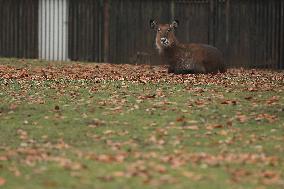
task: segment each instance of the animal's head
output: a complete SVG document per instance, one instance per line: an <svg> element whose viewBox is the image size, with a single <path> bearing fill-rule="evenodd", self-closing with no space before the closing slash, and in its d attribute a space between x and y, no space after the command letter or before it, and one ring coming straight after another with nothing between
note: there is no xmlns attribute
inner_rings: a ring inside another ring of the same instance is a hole
<svg viewBox="0 0 284 189"><path fill-rule="evenodd" d="M176 20L174 21L170 24L159 24L154 20L150 20L150 27L154 30L156 31L156 44L157 48L161 51L162 49L170 47L176 44L176 38L174 32L177 27L179 22Z"/></svg>

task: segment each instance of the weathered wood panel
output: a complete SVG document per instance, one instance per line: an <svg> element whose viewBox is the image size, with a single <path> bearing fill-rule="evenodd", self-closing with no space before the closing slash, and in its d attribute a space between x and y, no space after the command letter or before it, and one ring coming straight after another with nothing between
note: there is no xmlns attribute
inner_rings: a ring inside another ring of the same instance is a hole
<svg viewBox="0 0 284 189"><path fill-rule="evenodd" d="M38 39L37 35L38 17L38 0L0 0L0 56L5 57L31 58L36 58L38 54Z"/></svg>
<svg viewBox="0 0 284 189"><path fill-rule="evenodd" d="M284 23L283 25L284 21L284 1L281 1L280 10L280 14L279 12L280 16L280 32L279 36L280 34L279 47L279 52L278 50L280 57L279 56L278 68L283 69L284 69Z"/></svg>
<svg viewBox="0 0 284 189"><path fill-rule="evenodd" d="M69 41L69 56L71 60L94 61L102 61L102 36L103 32L102 27L102 10L103 8L99 1L89 0L69 0Z"/></svg>
<svg viewBox="0 0 284 189"><path fill-rule="evenodd" d="M110 20L110 39L109 50L110 62L119 63L150 63L151 60L156 60L151 63L156 63L157 59L154 44L154 32L150 29L149 24L150 19L156 19L162 22L167 22L171 19L170 10L170 1L164 0L149 0L145 1L135 0L115 0L111 1Z"/></svg>
<svg viewBox="0 0 284 189"><path fill-rule="evenodd" d="M175 19L179 20L180 24L180 25L179 29L178 27L176 32L178 37L181 41L193 43L209 43L210 25L209 21L210 11L210 4L209 0L202 0L198 1L176 1L175 6L175 16L174 14Z"/></svg>

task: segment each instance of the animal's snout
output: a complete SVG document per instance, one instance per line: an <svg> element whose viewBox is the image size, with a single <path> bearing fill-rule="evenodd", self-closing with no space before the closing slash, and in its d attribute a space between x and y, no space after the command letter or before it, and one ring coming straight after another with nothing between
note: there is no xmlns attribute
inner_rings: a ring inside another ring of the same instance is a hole
<svg viewBox="0 0 284 189"><path fill-rule="evenodd" d="M169 44L169 40L167 38L163 37L162 39L161 37L161 42L164 46L168 46Z"/></svg>

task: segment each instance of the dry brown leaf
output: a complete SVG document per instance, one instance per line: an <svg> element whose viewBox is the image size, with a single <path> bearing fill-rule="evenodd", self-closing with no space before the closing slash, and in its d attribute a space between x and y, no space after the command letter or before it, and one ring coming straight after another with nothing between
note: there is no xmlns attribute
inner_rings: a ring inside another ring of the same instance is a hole
<svg viewBox="0 0 284 189"><path fill-rule="evenodd" d="M181 127L184 129L193 130L199 130L199 127L195 125L191 125L193 126L185 126Z"/></svg>
<svg viewBox="0 0 284 189"><path fill-rule="evenodd" d="M205 128L208 130L210 130L217 129L225 127L224 126L220 124L212 124L214 125L209 125Z"/></svg>
<svg viewBox="0 0 284 189"><path fill-rule="evenodd" d="M6 180L4 178L0 177L0 186L2 186L6 184Z"/></svg>

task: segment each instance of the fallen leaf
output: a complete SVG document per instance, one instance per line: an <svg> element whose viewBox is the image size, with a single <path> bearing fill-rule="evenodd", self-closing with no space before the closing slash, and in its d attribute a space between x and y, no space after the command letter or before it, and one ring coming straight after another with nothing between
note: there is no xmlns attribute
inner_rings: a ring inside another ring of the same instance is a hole
<svg viewBox="0 0 284 189"><path fill-rule="evenodd" d="M0 186L1 186L5 185L6 181L4 178L0 177Z"/></svg>
<svg viewBox="0 0 284 189"><path fill-rule="evenodd" d="M193 126L185 126L181 127L184 129L193 130L199 130L199 127L195 125L191 125Z"/></svg>
<svg viewBox="0 0 284 189"><path fill-rule="evenodd" d="M223 128L224 126L220 124L212 124L214 125L210 125L206 127L207 130L211 130L216 129Z"/></svg>

